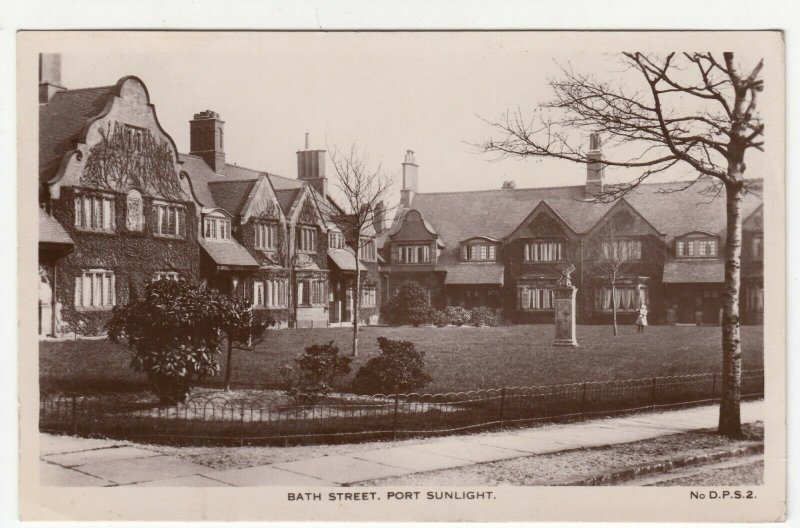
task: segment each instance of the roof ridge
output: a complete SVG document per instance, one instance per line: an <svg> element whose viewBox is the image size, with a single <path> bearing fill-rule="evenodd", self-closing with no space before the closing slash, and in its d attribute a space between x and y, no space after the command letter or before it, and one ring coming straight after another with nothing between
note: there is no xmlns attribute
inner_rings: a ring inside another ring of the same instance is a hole
<svg viewBox="0 0 800 528"><path fill-rule="evenodd" d="M223 179L212 181L206 182L210 185L211 184L238 183L245 182L253 182L258 181L259 178L244 178L242 179Z"/></svg>
<svg viewBox="0 0 800 528"><path fill-rule="evenodd" d="M109 90L113 90L115 87L115 85L106 85L102 86L90 87L85 88L69 89L65 89L55 93L65 93L85 91Z"/></svg>

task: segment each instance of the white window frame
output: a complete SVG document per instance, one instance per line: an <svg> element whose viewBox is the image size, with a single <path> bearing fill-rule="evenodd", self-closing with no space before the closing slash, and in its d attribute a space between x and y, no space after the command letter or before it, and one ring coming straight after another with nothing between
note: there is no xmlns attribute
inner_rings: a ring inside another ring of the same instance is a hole
<svg viewBox="0 0 800 528"><path fill-rule="evenodd" d="M102 269L92 269L83 272L80 276L75 277L74 306L80 310L110 310L116 303L116 294L115 275L113 271Z"/></svg>
<svg viewBox="0 0 800 528"><path fill-rule="evenodd" d="M717 238L711 237L698 237L696 238L681 238L676 241L676 257L689 259L692 258L717 258L719 255L719 242Z"/></svg>
<svg viewBox="0 0 800 528"><path fill-rule="evenodd" d="M216 240L227 241L231 240L231 220L227 218L216 217L212 216L205 216L203 224L203 238L210 240Z"/></svg>
<svg viewBox="0 0 800 528"><path fill-rule="evenodd" d="M331 231L329 234L329 249L343 249L345 245L344 240L344 236L341 232Z"/></svg>
<svg viewBox="0 0 800 528"><path fill-rule="evenodd" d="M155 281L163 279L168 280L176 280L176 281L180 279L180 274L175 271L160 271L153 274L152 280Z"/></svg>
<svg viewBox="0 0 800 528"><path fill-rule="evenodd" d="M363 237L360 242L359 249L359 259L367 261L376 261L375 239L366 239L366 237Z"/></svg>
<svg viewBox="0 0 800 528"><path fill-rule="evenodd" d="M277 224L270 222L256 222L254 227L255 233L255 248L265 250L272 251L277 249L277 234L278 236Z"/></svg>
<svg viewBox="0 0 800 528"><path fill-rule="evenodd" d="M640 261L642 258L642 243L640 239L636 238L618 238L620 239L606 240L602 241L602 250L605 258L611 258L618 256L620 260L631 261Z"/></svg>
<svg viewBox="0 0 800 528"><path fill-rule="evenodd" d="M525 311L553 311L555 305L554 286L546 285L529 285L523 284L517 286L517 303L518 309Z"/></svg>
<svg viewBox="0 0 800 528"><path fill-rule="evenodd" d="M88 231L103 232L115 232L115 200L113 195L95 192L84 192L80 191L75 195L74 204L74 224L77 229Z"/></svg>
<svg viewBox="0 0 800 528"><path fill-rule="evenodd" d="M401 264L431 264L430 249L430 244L400 244L398 250L398 257Z"/></svg>
<svg viewBox="0 0 800 528"><path fill-rule="evenodd" d="M376 293L377 291L375 286L365 286L362 288L361 301L361 307L366 308L374 308L376 305Z"/></svg>
<svg viewBox="0 0 800 528"><path fill-rule="evenodd" d="M312 227L301 226L297 228L297 251L305 253L315 253L317 250L317 229Z"/></svg>
<svg viewBox="0 0 800 528"><path fill-rule="evenodd" d="M524 254L524 260L527 262L563 262L564 258L564 240L541 239L543 240L535 240L525 243Z"/></svg>
<svg viewBox="0 0 800 528"><path fill-rule="evenodd" d="M647 285L643 284L620 284L615 286L617 309L617 313L631 313L636 311L641 304L649 304L649 289ZM606 313L612 313L614 308L601 302L602 296L595 295L595 308L599 311ZM608 290L608 299L611 300L611 286L601 285L599 290ZM628 297L627 307L620 304L625 302L625 297Z"/></svg>
<svg viewBox="0 0 800 528"><path fill-rule="evenodd" d="M183 205L159 201L154 201L153 206L155 219L154 226L154 234L160 237L181 238L185 237L186 227L185 207ZM170 217L173 218L172 225L173 229L170 231Z"/></svg>

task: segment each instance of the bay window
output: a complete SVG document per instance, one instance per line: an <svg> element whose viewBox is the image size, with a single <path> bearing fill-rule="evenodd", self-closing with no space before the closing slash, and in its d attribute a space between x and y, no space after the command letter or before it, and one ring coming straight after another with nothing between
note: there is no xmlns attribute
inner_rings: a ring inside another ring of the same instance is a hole
<svg viewBox="0 0 800 528"><path fill-rule="evenodd" d="M280 278L278 279L271 279L264 281L254 281L253 307L279 308L288 306L287 299L288 283L287 279Z"/></svg>
<svg viewBox="0 0 800 528"><path fill-rule="evenodd" d="M632 312L637 310L642 305L648 304L648 288L644 285L617 285L612 293L612 286L602 286L596 289L595 305L598 310L608 312L612 312L615 304L618 312Z"/></svg>
<svg viewBox="0 0 800 528"><path fill-rule="evenodd" d="M370 261L376 261L376 254L375 241L362 238L360 243L359 252L359 258L363 260Z"/></svg>
<svg viewBox="0 0 800 528"><path fill-rule="evenodd" d="M552 286L530 285L523 285L518 287L518 307L522 310L552 310L554 306L554 294Z"/></svg>
<svg viewBox="0 0 800 528"><path fill-rule="evenodd" d="M299 304L304 306L319 305L327 304L327 281L324 279L304 279L299 281L298 282L298 291L297 295Z"/></svg>
<svg viewBox="0 0 800 528"><path fill-rule="evenodd" d="M330 249L344 249L344 237L342 233L336 232L329 232L328 242Z"/></svg>

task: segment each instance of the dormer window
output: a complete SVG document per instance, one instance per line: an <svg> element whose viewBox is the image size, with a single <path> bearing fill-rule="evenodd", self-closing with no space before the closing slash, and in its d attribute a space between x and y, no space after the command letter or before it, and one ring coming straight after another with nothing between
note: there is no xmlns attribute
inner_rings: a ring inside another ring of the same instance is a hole
<svg viewBox="0 0 800 528"><path fill-rule="evenodd" d="M359 247L359 259L367 261L376 261L376 252L375 239L370 239L362 238Z"/></svg>
<svg viewBox="0 0 800 528"><path fill-rule="evenodd" d="M430 263L430 245L426 244L403 244L398 247L398 254L399 262L405 264L421 264Z"/></svg>
<svg viewBox="0 0 800 528"><path fill-rule="evenodd" d="M700 233L693 233L676 239L675 249L677 258L714 258L718 256L718 239L708 234Z"/></svg>
<svg viewBox="0 0 800 528"><path fill-rule="evenodd" d="M204 236L206 239L219 240L230 240L231 236L231 220L224 218L206 217L204 221Z"/></svg>
<svg viewBox="0 0 800 528"><path fill-rule="evenodd" d="M461 254L462 260L469 261L496 261L496 246L497 245L485 242L478 242L474 243L466 243L462 245Z"/></svg>
<svg viewBox="0 0 800 528"><path fill-rule="evenodd" d="M524 247L525 252L524 257L525 261L532 262L558 262L562 261L564 256L563 241L551 240L537 240L526 243Z"/></svg>

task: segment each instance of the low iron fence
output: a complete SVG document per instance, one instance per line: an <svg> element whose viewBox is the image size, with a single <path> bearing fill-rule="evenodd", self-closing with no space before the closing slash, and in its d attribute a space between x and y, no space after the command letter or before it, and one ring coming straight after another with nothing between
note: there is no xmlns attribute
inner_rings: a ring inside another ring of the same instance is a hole
<svg viewBox="0 0 800 528"><path fill-rule="evenodd" d="M278 445L347 442L380 439L392 439L558 421L575 420L595 416L714 403L720 396L720 377L716 374L691 375L527 387L511 387L439 394L405 394L362 396L347 394L276 396L269 399L194 396L181 403L163 404L142 395L74 394L40 394L40 431L184 445ZM764 375L762 369L742 372L742 399L763 397Z"/></svg>

